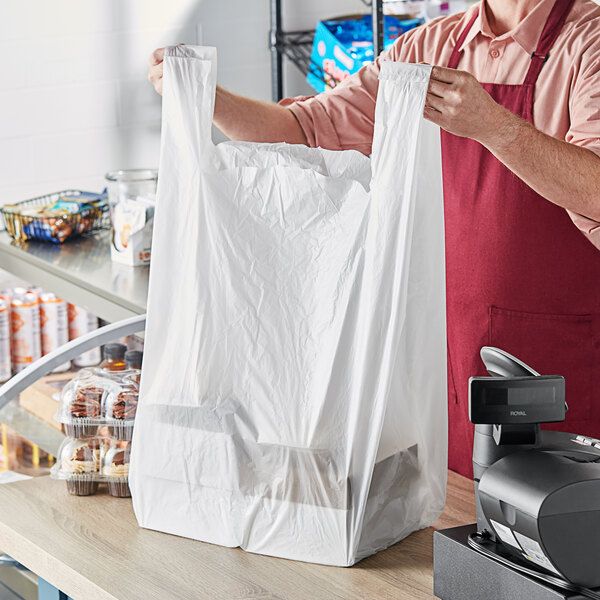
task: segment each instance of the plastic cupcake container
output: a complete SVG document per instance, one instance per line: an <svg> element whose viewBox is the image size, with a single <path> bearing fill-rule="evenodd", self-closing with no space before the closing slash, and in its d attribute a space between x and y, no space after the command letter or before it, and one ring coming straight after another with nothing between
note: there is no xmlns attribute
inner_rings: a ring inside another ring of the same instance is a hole
<svg viewBox="0 0 600 600"><path fill-rule="evenodd" d="M134 421L138 403L139 389L137 385L132 382L123 384L120 390L107 396L106 398L104 411L107 423L109 426L109 434L119 440L123 440L130 441L132 437Z"/></svg>
<svg viewBox="0 0 600 600"><path fill-rule="evenodd" d="M102 442L97 439L77 439L67 438L63 443L59 451L59 459L52 469L51 473L54 478L65 480L70 494L83 496L91 495L97 492L100 477L100 471L102 448Z"/></svg>
<svg viewBox="0 0 600 600"><path fill-rule="evenodd" d="M61 393L59 408L56 419L63 424L68 436L59 450L58 459L51 472L52 478L65 480L69 493L82 496L95 494L101 485L106 485L110 494L116 497L131 497L128 483L130 446L139 397L139 382L141 372L137 369L130 369L120 372L108 372L98 368L87 368L81 370L65 387Z"/></svg>
<svg viewBox="0 0 600 600"><path fill-rule="evenodd" d="M128 482L130 455L130 444L116 442L112 444L104 455L103 462L102 474L108 484L109 493L113 496L120 497L127 497L131 496Z"/></svg>
<svg viewBox="0 0 600 600"><path fill-rule="evenodd" d="M99 374L97 369L84 369L65 386L61 393L60 405L56 420L64 425L65 432L69 437L88 438L98 435L98 427L107 423L104 414L107 398L118 395L122 388L119 382L111 378Z"/></svg>

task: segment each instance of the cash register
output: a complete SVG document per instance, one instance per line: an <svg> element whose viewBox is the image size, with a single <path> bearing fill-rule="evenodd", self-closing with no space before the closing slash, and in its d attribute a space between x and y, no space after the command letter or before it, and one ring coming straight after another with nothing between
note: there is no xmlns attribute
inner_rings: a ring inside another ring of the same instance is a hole
<svg viewBox="0 0 600 600"><path fill-rule="evenodd" d="M434 593L443 600L518 600L522 598L528 600L600 598L600 440L587 436L563 432L542 430L540 424L563 422L567 409L564 378L559 375L542 375L515 357L497 348L483 347L480 354L490 376L471 378L469 384L469 411L471 421L475 424L473 461L477 524L440 531L434 533Z"/></svg>

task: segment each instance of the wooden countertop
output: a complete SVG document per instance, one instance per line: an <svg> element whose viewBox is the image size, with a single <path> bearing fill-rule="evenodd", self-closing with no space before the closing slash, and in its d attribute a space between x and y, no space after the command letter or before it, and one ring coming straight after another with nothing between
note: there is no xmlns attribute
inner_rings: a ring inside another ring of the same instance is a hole
<svg viewBox="0 0 600 600"><path fill-rule="evenodd" d="M395 600L432 598L432 528L417 532L398 544L349 568L328 567L257 555L138 528L129 500L113 498L103 493L90 497L74 497L67 494L64 483L44 477L0 486L0 548L75 600L189 600L204 599L243 600L371 600L386 599ZM447 508L435 527L442 529L475 521L472 482L450 472Z"/></svg>

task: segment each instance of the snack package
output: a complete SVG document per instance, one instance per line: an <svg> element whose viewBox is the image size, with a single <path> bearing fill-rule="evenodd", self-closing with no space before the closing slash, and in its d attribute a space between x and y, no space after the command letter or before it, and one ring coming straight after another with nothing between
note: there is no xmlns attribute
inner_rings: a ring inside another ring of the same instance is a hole
<svg viewBox="0 0 600 600"><path fill-rule="evenodd" d="M2 211L9 234L15 239L22 241L33 239L41 240L61 244L71 237L84 234L99 228L103 225L103 217L108 208L105 195L86 192L60 192L40 199L36 199L2 207ZM47 202L42 203L38 202L47 198Z"/></svg>
<svg viewBox="0 0 600 600"><path fill-rule="evenodd" d="M111 255L112 261L133 266L149 265L151 254L151 247L155 202L151 199L138 197L134 199L122 199L114 207L112 211L112 234Z"/></svg>

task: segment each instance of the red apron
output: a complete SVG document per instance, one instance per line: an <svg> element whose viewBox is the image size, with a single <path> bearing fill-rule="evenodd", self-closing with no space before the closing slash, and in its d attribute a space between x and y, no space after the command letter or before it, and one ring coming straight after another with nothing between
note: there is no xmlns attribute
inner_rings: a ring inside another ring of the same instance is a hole
<svg viewBox="0 0 600 600"><path fill-rule="evenodd" d="M565 210L547 201L525 184L478 142L442 132L446 232L449 375L449 465L452 470L471 477L473 428L468 419L468 377L486 374L478 354L483 345L497 346L515 355L543 374L565 375L569 408L566 423L557 424L559 429L590 435L600 435L600 410L595 398L595 389L600 378L600 252L578 231ZM557 0L545 26L523 85L482 84L495 101L533 124L534 92L537 79L562 28L574 0ZM459 67L462 45L476 18L476 13L458 40L448 65L451 69Z"/></svg>

